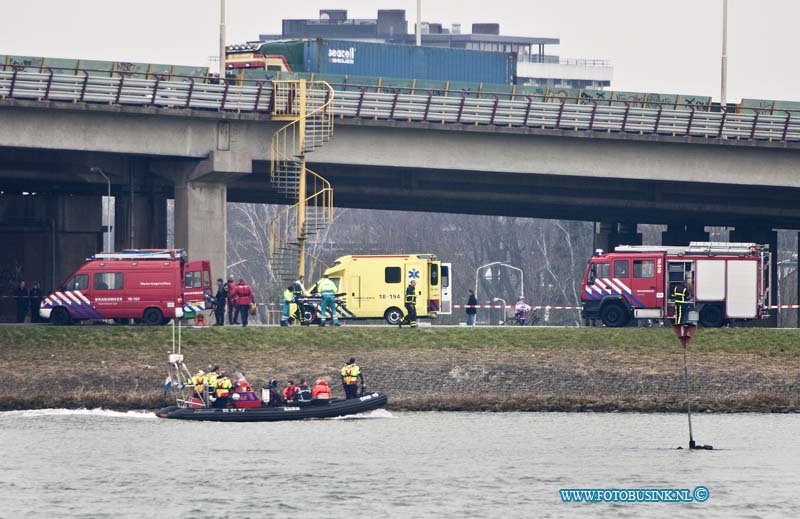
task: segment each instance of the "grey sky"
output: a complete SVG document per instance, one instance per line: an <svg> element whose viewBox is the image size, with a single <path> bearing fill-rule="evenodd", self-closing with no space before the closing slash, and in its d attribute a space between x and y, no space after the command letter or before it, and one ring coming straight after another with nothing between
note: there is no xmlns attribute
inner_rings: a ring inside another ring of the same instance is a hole
<svg viewBox="0 0 800 519"><path fill-rule="evenodd" d="M460 23L467 29L473 21L499 21L502 34L560 37L562 43L557 50L562 57L609 59L615 67L613 89L719 96L721 37L721 0L614 0L596 1L423 0L423 20L445 24ZM201 65L208 65L208 57L217 54L218 0L45 0L25 2L2 0L0 12L0 54L10 54ZM800 77L796 54L797 21L800 17L800 3L787 0L729 0L729 101L744 97L796 100ZM320 8L347 8L351 17L374 18L378 8L405 8L412 26L416 0L328 0L322 1L228 0L228 44L257 38L259 33L279 33L282 18L315 18Z"/></svg>

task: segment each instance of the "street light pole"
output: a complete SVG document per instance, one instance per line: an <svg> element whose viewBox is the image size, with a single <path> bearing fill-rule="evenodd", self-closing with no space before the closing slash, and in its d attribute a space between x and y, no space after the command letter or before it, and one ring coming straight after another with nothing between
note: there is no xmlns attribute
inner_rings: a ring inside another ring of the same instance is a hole
<svg viewBox="0 0 800 519"><path fill-rule="evenodd" d="M721 106L725 108L727 107L727 22L728 0L723 0L722 41L721 72Z"/></svg>
<svg viewBox="0 0 800 519"><path fill-rule="evenodd" d="M416 46L421 46L421 18L422 20L421 13L421 0L417 0L416 19Z"/></svg>
<svg viewBox="0 0 800 519"><path fill-rule="evenodd" d="M113 241L112 226L110 214L111 188L111 183L109 178L103 171L103 170L97 167L92 167L90 170L101 175L106 180L107 184L106 216L108 239L107 241L105 234L103 248L108 252L112 252L113 246L111 242Z"/></svg>
<svg viewBox="0 0 800 519"><path fill-rule="evenodd" d="M226 67L225 63L226 59L226 53L225 42L226 38L225 31L226 7L226 0L220 0L220 19L219 42L219 75L221 80L225 78L226 72Z"/></svg>

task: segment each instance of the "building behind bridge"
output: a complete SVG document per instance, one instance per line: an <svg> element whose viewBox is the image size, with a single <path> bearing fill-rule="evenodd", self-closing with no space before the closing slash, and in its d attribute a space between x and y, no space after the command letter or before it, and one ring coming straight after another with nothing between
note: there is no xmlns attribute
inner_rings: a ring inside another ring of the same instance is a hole
<svg viewBox="0 0 800 519"><path fill-rule="evenodd" d="M472 23L471 33L463 33L460 24L454 24L449 28L439 23L422 22L421 27L421 42L423 46L499 52L513 52L517 54L517 68L518 84L557 88L588 88L599 89L612 86L613 69L608 61L597 59L566 59L554 54L548 54L551 48L559 44L561 39L555 38L500 35L500 23ZM260 34L260 41L283 39L317 38L414 45L416 40L414 25L410 33L405 9L379 9L375 19L351 19L345 9L322 9L318 19L283 19L281 34Z"/></svg>

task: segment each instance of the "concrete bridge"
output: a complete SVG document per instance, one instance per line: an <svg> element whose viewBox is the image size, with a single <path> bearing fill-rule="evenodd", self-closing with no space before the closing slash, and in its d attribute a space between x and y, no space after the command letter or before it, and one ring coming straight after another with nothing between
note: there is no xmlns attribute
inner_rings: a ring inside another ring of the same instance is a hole
<svg viewBox="0 0 800 519"><path fill-rule="evenodd" d="M705 239L704 225L736 226L732 239L775 244L774 228L800 229L800 127L789 114L773 115L712 113L666 107L640 108L507 100L463 98L430 94L366 93L362 91L336 93L337 124L333 140L313 154L311 167L332 181L338 206L573 219L599 222L598 245L639 242L635 223L669 224L663 243ZM25 232L24 246L5 252L4 263L35 258L42 278L56 284L98 247L101 234L101 196L107 192L106 180L91 169L97 167L109 176L116 201L115 247L161 247L166 243L166 198L175 198L175 245L188 248L191 257L211 258L218 277L225 263L225 202L285 203L268 182L269 141L280 125L269 117L270 89L224 87L227 98L206 106L223 86L213 84L186 92L186 85L141 81L143 93L135 94L136 83L110 85L108 98L88 95L73 102L48 94L35 98L29 93L44 92L45 79L31 80L34 88L17 78L15 93L0 77L0 139L0 229L7 243Z"/></svg>

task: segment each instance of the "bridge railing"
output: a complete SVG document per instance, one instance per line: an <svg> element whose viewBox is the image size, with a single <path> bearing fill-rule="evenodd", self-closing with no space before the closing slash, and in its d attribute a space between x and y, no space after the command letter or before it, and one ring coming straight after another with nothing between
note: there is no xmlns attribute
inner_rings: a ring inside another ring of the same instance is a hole
<svg viewBox="0 0 800 519"><path fill-rule="evenodd" d="M743 140L798 142L800 138L800 110L774 110L751 108L711 111L707 106L673 102L606 100L516 94L508 92L481 92L479 97L471 91L458 92L399 87L383 88L374 86L335 85L334 113L335 117L481 126L492 126L523 130L528 128L582 132L595 132ZM272 108L272 82L265 80L213 80L206 77L174 76L168 79L131 77L122 72L101 71L105 76L93 75L91 70L83 70L47 68L37 71L2 68L0 72L0 97L46 101L158 107L164 108L269 113Z"/></svg>

